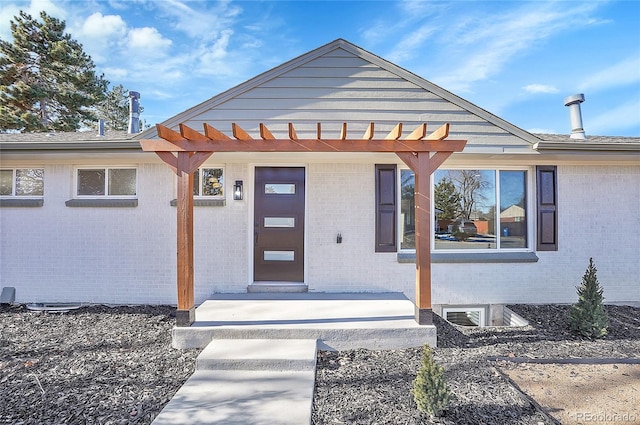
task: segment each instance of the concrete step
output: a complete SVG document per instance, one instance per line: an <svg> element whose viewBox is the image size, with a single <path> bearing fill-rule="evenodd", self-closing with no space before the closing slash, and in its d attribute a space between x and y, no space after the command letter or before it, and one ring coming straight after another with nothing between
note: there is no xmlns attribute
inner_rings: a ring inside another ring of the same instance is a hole
<svg viewBox="0 0 640 425"><path fill-rule="evenodd" d="M432 346L436 346L436 328L432 325L417 326L411 318L412 327L384 328L347 328L352 323L347 323L344 329L337 329L331 326L309 327L289 327L285 325L248 325L232 326L199 324L197 321L193 327L175 327L172 331L172 344L174 348L183 349L200 348L207 347L213 339L226 341L243 339L276 340L317 340L319 350L345 350L361 348L376 349L394 349L418 347L427 343Z"/></svg>
<svg viewBox="0 0 640 425"><path fill-rule="evenodd" d="M196 370L238 370L253 371L257 370L270 371L314 371L316 366L317 341L313 339L214 339L207 345L199 355L196 362Z"/></svg>
<svg viewBox="0 0 640 425"><path fill-rule="evenodd" d="M262 282L252 284L247 287L247 292L250 293L308 293L308 286L303 283L291 282Z"/></svg>

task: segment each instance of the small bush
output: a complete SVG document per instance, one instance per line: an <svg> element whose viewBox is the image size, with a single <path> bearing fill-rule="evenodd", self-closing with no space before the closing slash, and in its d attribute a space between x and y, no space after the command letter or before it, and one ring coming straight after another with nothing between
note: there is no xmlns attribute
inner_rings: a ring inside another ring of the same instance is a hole
<svg viewBox="0 0 640 425"><path fill-rule="evenodd" d="M599 283L596 275L597 271L592 258L590 258L588 267L582 279L581 285L577 287L578 301L571 306L568 318L570 330L576 334L590 338L603 338L607 333L608 319L603 304L603 289Z"/></svg>
<svg viewBox="0 0 640 425"><path fill-rule="evenodd" d="M434 361L431 348L425 344L422 354L421 363L421 367L413 383L412 394L419 410L432 416L440 416L447 406L451 398L451 394L448 388L445 380L443 368Z"/></svg>

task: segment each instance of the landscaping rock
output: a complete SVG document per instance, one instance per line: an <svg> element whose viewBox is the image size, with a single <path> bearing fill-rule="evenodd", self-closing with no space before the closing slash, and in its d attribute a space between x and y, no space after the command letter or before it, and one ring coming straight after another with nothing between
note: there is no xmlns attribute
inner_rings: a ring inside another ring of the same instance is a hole
<svg viewBox="0 0 640 425"><path fill-rule="evenodd" d="M198 350L178 350L171 348L171 330L175 323L174 308L166 306L146 306L124 307L90 306L64 313L43 313L30 311L23 306L0 306L0 424L150 424L193 371ZM354 350L339 352L319 352L314 403L313 420L315 425L334 424L549 424L554 423L516 390L498 370L499 362L489 357L552 359L583 358L640 358L640 309L622 306L606 306L610 324L607 337L595 341L575 336L568 331L567 316L569 306L514 306L509 307L531 323L525 328L465 328L452 325L435 316L439 345L434 351L434 358L442 366L454 399L441 418L430 419L418 411L410 391L420 364L421 347L402 350Z"/></svg>

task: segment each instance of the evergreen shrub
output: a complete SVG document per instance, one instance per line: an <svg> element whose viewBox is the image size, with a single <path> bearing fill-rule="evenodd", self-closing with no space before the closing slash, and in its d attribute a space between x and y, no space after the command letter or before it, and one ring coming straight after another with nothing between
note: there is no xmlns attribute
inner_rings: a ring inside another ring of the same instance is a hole
<svg viewBox="0 0 640 425"><path fill-rule="evenodd" d="M591 257L588 266L582 280L581 285L577 287L578 302L571 306L568 318L570 331L582 336L594 339L603 337L607 334L608 318L603 304L604 298L603 293L603 289L600 285L597 278L597 270Z"/></svg>
<svg viewBox="0 0 640 425"><path fill-rule="evenodd" d="M440 416L446 408L452 396L446 382L443 368L437 364L433 358L433 352L429 346L425 345L422 353L421 362L421 367L418 372L417 376L413 382L412 394L419 410L432 416Z"/></svg>

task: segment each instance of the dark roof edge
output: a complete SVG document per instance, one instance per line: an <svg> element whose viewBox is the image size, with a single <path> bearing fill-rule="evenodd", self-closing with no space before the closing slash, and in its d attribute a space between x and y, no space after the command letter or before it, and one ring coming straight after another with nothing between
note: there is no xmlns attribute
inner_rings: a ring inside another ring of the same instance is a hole
<svg viewBox="0 0 640 425"><path fill-rule="evenodd" d="M0 142L0 152L20 151L21 152L33 150L34 151L92 151L133 150L142 151L140 142L136 140L116 141L106 141L74 142Z"/></svg>
<svg viewBox="0 0 640 425"><path fill-rule="evenodd" d="M541 141L533 144L533 149L541 152L552 151L556 152L561 151L570 151L574 152L578 151L601 152L635 152L640 153L640 144L636 143L598 143L582 142L578 143L574 142L561 142Z"/></svg>

